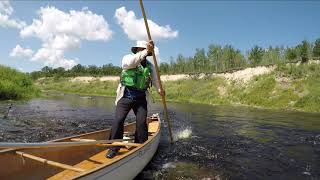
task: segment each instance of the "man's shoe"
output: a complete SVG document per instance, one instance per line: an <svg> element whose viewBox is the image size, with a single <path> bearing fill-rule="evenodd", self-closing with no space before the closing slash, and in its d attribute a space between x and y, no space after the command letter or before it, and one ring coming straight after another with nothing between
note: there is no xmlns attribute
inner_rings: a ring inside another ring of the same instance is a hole
<svg viewBox="0 0 320 180"><path fill-rule="evenodd" d="M116 156L118 151L110 149L109 149L106 155L106 157L110 159Z"/></svg>

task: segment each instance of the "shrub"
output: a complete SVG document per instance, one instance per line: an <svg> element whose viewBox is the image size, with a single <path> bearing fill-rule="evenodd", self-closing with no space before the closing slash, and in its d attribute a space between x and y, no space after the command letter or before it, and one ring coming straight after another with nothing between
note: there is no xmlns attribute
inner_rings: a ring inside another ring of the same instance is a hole
<svg viewBox="0 0 320 180"><path fill-rule="evenodd" d="M40 92L39 91L34 85L32 80L30 76L24 73L18 71L14 69L0 65L0 99L4 100L9 99L18 99L31 97L36 95Z"/></svg>

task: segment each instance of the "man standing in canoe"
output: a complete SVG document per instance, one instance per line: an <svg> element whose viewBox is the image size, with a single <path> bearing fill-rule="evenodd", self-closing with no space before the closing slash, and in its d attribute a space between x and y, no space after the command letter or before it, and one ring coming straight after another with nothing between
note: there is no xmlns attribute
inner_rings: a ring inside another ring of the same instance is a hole
<svg viewBox="0 0 320 180"><path fill-rule="evenodd" d="M156 88L158 93L163 97L165 92L160 90L155 69L154 64L146 59L147 56L152 56L154 45L152 41L147 42L145 41L137 41L137 45L131 48L132 54L125 55L122 60L122 71L119 85L117 89L117 96L115 102L116 106L115 118L112 125L111 133L109 139L122 139L123 137L124 122L131 108L136 116L136 122L135 143L141 143L145 142L148 138L147 115L147 99L149 102L149 95L148 88L153 84ZM113 147L109 149L106 155L107 158L112 158L116 155L120 148L118 147Z"/></svg>

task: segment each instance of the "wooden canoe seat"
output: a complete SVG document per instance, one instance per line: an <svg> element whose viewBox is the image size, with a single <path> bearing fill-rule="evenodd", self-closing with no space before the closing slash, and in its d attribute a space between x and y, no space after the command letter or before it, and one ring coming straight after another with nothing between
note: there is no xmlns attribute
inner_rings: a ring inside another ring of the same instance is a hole
<svg viewBox="0 0 320 180"><path fill-rule="evenodd" d="M153 133L157 132L159 123L156 121L152 121L148 123L148 129L149 133Z"/></svg>

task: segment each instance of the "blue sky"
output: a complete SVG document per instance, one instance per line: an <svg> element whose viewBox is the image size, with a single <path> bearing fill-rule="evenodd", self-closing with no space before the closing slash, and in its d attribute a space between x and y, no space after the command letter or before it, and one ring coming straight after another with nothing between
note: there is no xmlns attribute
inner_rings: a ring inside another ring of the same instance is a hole
<svg viewBox="0 0 320 180"><path fill-rule="evenodd" d="M148 18L160 26L170 25L171 31L177 32L176 36L168 38L162 37L157 38L156 44L160 51L160 57L162 62L168 62L170 57L175 57L180 53L186 56L190 56L194 54L196 48L207 48L209 44L219 44L221 45L230 44L244 52L245 52L255 45L266 47L270 45L277 46L293 46L305 39L312 41L320 37L320 2L314 1L237 1L192 1L145 1L145 7ZM18 19L25 22L27 27L32 24L32 19L38 19L41 17L37 13L41 7L54 7L58 10L67 13L71 10L80 11L85 7L94 14L103 16L104 20L108 23L108 29L112 32L112 36L107 40L98 40L94 41L81 39L81 45L76 48L71 48L64 51L63 57L67 59L73 59L77 63L88 65L94 64L99 66L105 64L111 63L115 65L120 65L122 56L129 52L130 47L135 44L135 39L130 39L128 34L124 32L123 27L118 24L115 14L117 9L124 6L127 11L133 11L137 19L142 18L138 1L50 1L10 1L10 5L14 11L10 14L10 18L17 20ZM18 44L23 48L30 49L35 53L43 46L44 42L38 38L30 36L23 38L20 35L21 29L9 27L4 27L0 25L0 64L7 65L28 72L41 69L45 64L41 59L33 60L31 56L22 58L10 57L11 50Z"/></svg>

